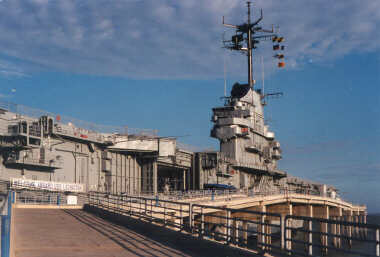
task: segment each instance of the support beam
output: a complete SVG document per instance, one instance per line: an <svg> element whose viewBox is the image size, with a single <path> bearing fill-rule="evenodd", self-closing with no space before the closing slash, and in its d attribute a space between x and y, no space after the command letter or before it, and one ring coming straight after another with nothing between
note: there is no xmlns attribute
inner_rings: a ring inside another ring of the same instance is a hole
<svg viewBox="0 0 380 257"><path fill-rule="evenodd" d="M243 222L242 230L243 228L243 242L244 246L247 246L248 242L248 225L247 221L243 221L242 224Z"/></svg>
<svg viewBox="0 0 380 257"><path fill-rule="evenodd" d="M261 243L266 243L266 237L264 233L266 233L266 227L265 223L266 219L266 215L261 215L260 219L260 223L262 223L258 225L258 228L257 247L263 249L261 250L265 250L267 248ZM263 205L259 207L261 212L266 212L266 207L267 206Z"/></svg>
<svg viewBox="0 0 380 257"><path fill-rule="evenodd" d="M304 240L308 242L307 251L310 256L314 255L313 254L313 249L312 244L313 240L313 236L312 229L313 231L312 225L312 221L310 220L311 221L307 221L307 229L309 232L307 234L307 240ZM313 205L308 205L307 208L307 216L311 218L313 218Z"/></svg>
<svg viewBox="0 0 380 257"><path fill-rule="evenodd" d="M293 215L293 208L292 204L288 203L287 205L288 213L289 215ZM287 239L291 239L292 237L292 230L288 229L287 231L286 229L286 237ZM286 248L287 250L291 250L292 248L292 242L290 241L286 241ZM293 220L289 219L287 221L288 224L285 225L288 227L292 227L292 221Z"/></svg>
<svg viewBox="0 0 380 257"><path fill-rule="evenodd" d="M265 242L267 245L271 245L272 241L271 233L272 231L272 227L270 226L271 222L271 220L267 218L266 220L265 218L265 225L266 223L265 228L266 226L265 232L267 235L265 237ZM271 251L271 247L269 246L265 246L265 250L266 249L269 251Z"/></svg>
<svg viewBox="0 0 380 257"><path fill-rule="evenodd" d="M156 195L157 193L158 188L157 186L158 182L157 169L157 161L155 158L153 161L153 194Z"/></svg>
<svg viewBox="0 0 380 257"><path fill-rule="evenodd" d="M353 211L351 210L345 210L344 213L347 222L353 222ZM352 233L353 229L352 226L344 226L345 228L345 235L348 237L352 237ZM352 246L352 241L351 239L347 239L348 246L351 248Z"/></svg>
<svg viewBox="0 0 380 257"><path fill-rule="evenodd" d="M332 229L331 233L333 234L332 243L334 247L337 247L337 236L336 238L337 232L337 224L331 224L331 231ZM334 216L330 218L332 221L336 221L337 219L338 218Z"/></svg>
<svg viewBox="0 0 380 257"><path fill-rule="evenodd" d="M186 176L186 169L184 169L183 172L183 189L185 192L186 188L186 179L187 181Z"/></svg>
<svg viewBox="0 0 380 257"><path fill-rule="evenodd" d="M232 226L232 241L234 244L238 244L239 238L239 224L240 222L235 219L233 219Z"/></svg>
<svg viewBox="0 0 380 257"><path fill-rule="evenodd" d="M226 214L226 244L229 244L232 240L232 225L231 227L232 222L231 217L231 211L227 211Z"/></svg>
<svg viewBox="0 0 380 257"><path fill-rule="evenodd" d="M281 217L281 233L280 231L281 235L281 249L284 249L285 247L285 215L282 214Z"/></svg>
<svg viewBox="0 0 380 257"><path fill-rule="evenodd" d="M338 213L337 217L338 221L342 221L343 212L342 208L338 208ZM337 233L336 231L337 236L341 236L342 231L342 227L341 225L337 225ZM342 242L341 237L337 237L337 247L340 248L341 248L341 240Z"/></svg>
<svg viewBox="0 0 380 257"><path fill-rule="evenodd" d="M367 224L367 212L364 212L363 217L363 223L366 224ZM364 238L367 239L368 233L368 229L366 228L364 228Z"/></svg>
<svg viewBox="0 0 380 257"><path fill-rule="evenodd" d="M327 249L328 243L328 236L326 235L321 235L321 245L324 246L322 249L323 254L326 255L328 254L328 247ZM329 213L329 206L325 206L327 205L323 206L324 211L323 216L324 219L328 219L330 218ZM320 227L321 225L321 232L326 233L328 233L328 223L321 222Z"/></svg>

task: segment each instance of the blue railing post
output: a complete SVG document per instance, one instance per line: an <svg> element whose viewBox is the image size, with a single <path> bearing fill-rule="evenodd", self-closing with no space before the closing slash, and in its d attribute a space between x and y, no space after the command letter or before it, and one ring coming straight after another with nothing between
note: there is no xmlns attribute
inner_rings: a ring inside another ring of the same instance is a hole
<svg viewBox="0 0 380 257"><path fill-rule="evenodd" d="M11 220L12 202L14 202L14 196L15 196L14 192L10 191L9 190L7 202L7 206L8 210L7 209L7 214L3 215L1 215L1 256L4 257L9 257L10 255L10 233L11 228L10 224Z"/></svg>
<svg viewBox="0 0 380 257"><path fill-rule="evenodd" d="M11 191L10 192L8 195L8 215L10 219L11 215L11 212L13 200L13 197L11 196L15 195L13 193L15 192Z"/></svg>
<svg viewBox="0 0 380 257"><path fill-rule="evenodd" d="M2 215L1 218L1 256L8 257L9 257L9 244L10 226L10 220L8 216L9 215Z"/></svg>
<svg viewBox="0 0 380 257"><path fill-rule="evenodd" d="M155 198L155 205L156 207L160 206L159 203L159 198L158 193Z"/></svg>

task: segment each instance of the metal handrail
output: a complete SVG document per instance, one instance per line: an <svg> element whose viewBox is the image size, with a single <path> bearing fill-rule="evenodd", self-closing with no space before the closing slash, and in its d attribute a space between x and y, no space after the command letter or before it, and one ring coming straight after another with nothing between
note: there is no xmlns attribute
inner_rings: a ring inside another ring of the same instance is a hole
<svg viewBox="0 0 380 257"><path fill-rule="evenodd" d="M315 248L319 248L322 255L327 255L328 249L347 254L354 254L362 256L380 256L380 225L371 224L341 220L309 217L290 215L286 215L285 220L285 249L288 253L292 253L298 255L319 256L320 252L315 254ZM356 242L360 242L371 243L373 246L372 254L354 249L353 241ZM306 228L296 228L291 225L292 220L302 220L306 226ZM301 232L305 235L304 240L294 239L290 236L292 231ZM298 250L292 249L292 243L301 244L305 246L305 251L303 252ZM318 222L322 225L325 224L325 231L317 231L313 223ZM319 235L322 242L318 243L313 242L313 235ZM349 249L342 248L342 240L345 240ZM328 223L331 227L333 231L329 232L329 228ZM328 239L329 235L333 240L329 241ZM369 238L372 235L373 239Z"/></svg>
<svg viewBox="0 0 380 257"><path fill-rule="evenodd" d="M203 239L220 241L232 246L263 252L285 252L298 255L317 254L316 249L329 250L335 250L339 252L358 254L369 257L368 253L357 251L354 244L352 249L343 249L329 243L325 244L313 242L312 235L317 235L321 237L330 237L337 240L355 241L364 242L375 246L375 256L379 256L380 248L380 226L356 222L299 216L248 210L243 210L211 205L161 199L157 196L146 197L142 196L111 194L103 192L90 192L86 193L70 193L79 197L82 204L86 204L91 208L101 209L110 213L132 217L144 221L156 224L160 224L168 228L196 235ZM60 195L64 197L65 193L23 189L24 190L17 193L17 201L35 204L55 204L54 196ZM353 230L358 229L372 236L367 238L354 233L348 234L327 231L318 231L312 222L331 225ZM291 237L291 230L306 234L304 240ZM306 246L306 251L300 251L296 248L292 248L292 243ZM292 226L292 220L301 220L305 224L301 227Z"/></svg>
<svg viewBox="0 0 380 257"><path fill-rule="evenodd" d="M192 207L192 214L194 217L199 216L198 221L198 225L193 227L195 233L199 233L199 236L203 238L208 237L217 240L221 238L227 244L238 246L249 249L271 252L279 250L283 248L283 238L281 234L278 234L272 231L272 228L278 228L281 232L283 225L283 217L279 214L257 211L243 210L221 207L216 207L207 205L193 204ZM217 226L222 227L225 232L207 231L210 230L205 228L206 226L210 227ZM248 242L249 234L257 235L257 240L256 245ZM268 222L267 217L277 219L279 224L272 224ZM216 218L225 222L222 223L216 223L211 221ZM249 228L249 225L258 227L256 230ZM207 210L213 210L215 211L207 214ZM197 222L195 218L191 218L193 222ZM257 220L252 220L252 216L256 217ZM276 238L280 242L273 242ZM245 218L247 216L251 216L251 219ZM208 217L210 221L205 221Z"/></svg>

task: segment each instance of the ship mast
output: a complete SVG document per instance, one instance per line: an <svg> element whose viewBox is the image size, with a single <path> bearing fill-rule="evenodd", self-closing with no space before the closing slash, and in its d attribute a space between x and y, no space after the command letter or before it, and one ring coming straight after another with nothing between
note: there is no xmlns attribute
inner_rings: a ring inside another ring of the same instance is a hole
<svg viewBox="0 0 380 257"><path fill-rule="evenodd" d="M247 2L248 14L248 20L247 24L248 32L247 30L248 48L248 83L251 89L252 88L253 88L253 65L252 46L251 27L250 15L251 17L250 10L250 2Z"/></svg>
<svg viewBox="0 0 380 257"><path fill-rule="evenodd" d="M239 25L228 24L224 22L224 15L223 18L223 25L235 29L235 35L231 36L231 40L225 40L223 41L225 49L226 48L234 51L238 51L246 54L248 61L248 83L249 87L253 89L254 85L253 72L253 50L257 48L257 44L264 40L270 40L274 43L273 48L274 51L280 50L284 50L284 46L281 46L277 44L283 42L283 38L278 36L274 31L273 26L271 30L263 29L259 24L263 18L263 14L262 9L260 13L260 18L259 18L251 24L251 2L248 0L247 4L248 13L247 22ZM280 59L284 58L284 54L277 54L273 57ZM278 65L280 68L285 66L284 62L279 62Z"/></svg>

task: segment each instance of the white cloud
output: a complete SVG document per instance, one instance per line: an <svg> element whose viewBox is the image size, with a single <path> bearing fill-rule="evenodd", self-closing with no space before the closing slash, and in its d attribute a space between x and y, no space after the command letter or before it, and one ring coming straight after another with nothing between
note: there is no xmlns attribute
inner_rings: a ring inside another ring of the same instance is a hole
<svg viewBox="0 0 380 257"><path fill-rule="evenodd" d="M0 53L14 57L51 69L90 74L115 75L139 78L208 78L223 77L223 50L220 43L224 29L221 25L221 16L226 16L227 22L240 23L246 19L246 9L245 2L236 0L188 0L184 1L164 0L160 1L146 0L142 1L134 0L83 0L79 1L71 0L13 0L2 2L0 6ZM281 24L281 32L287 39L287 68L301 68L311 60L315 63L329 62L352 52L379 51L380 41L380 31L376 29L380 24L380 1L366 0L360 1L352 0L333 2L325 0L317 1L291 0L277 1L257 0L254 5L254 14L257 15L259 6L264 9L264 25ZM228 53L228 72L230 76L240 76L245 69L244 56ZM271 60L270 43L258 51L258 55L265 55L265 60ZM275 61L268 61L266 70L274 69ZM25 65L21 69L29 70L31 65Z"/></svg>
<svg viewBox="0 0 380 257"><path fill-rule="evenodd" d="M24 77L28 75L19 67L15 64L11 62L2 60L0 58L0 76L5 77ZM4 97L4 95L1 96Z"/></svg>

